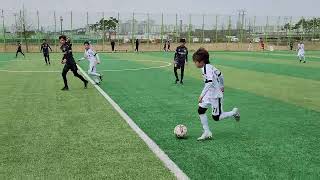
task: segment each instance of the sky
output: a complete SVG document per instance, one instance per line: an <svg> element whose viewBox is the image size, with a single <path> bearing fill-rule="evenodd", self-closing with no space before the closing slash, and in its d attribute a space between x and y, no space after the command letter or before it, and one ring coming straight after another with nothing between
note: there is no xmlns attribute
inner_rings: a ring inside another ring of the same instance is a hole
<svg viewBox="0 0 320 180"><path fill-rule="evenodd" d="M15 11L21 8L24 3L25 9L34 10L38 9L42 11L50 11L54 10L59 11L78 11L101 12L101 11L108 12L130 12L135 11L135 12L164 13L177 13L182 14L187 13L210 14L236 14L238 9L245 9L249 15L266 16L320 16L319 6L320 8L320 0L241 0L165 0L0 0L0 9Z"/></svg>

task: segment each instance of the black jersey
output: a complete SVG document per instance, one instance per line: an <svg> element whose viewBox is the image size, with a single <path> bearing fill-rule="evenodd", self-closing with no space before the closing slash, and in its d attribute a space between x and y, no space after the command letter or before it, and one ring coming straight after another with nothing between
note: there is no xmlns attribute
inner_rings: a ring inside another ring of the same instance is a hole
<svg viewBox="0 0 320 180"><path fill-rule="evenodd" d="M18 43L17 46L17 51L22 51L21 44L22 43Z"/></svg>
<svg viewBox="0 0 320 180"><path fill-rule="evenodd" d="M62 45L60 48L64 55L63 56L62 60L65 59L66 59L66 64L69 65L74 65L76 64L72 53L72 49L71 46L72 48L71 44L65 43L67 44Z"/></svg>
<svg viewBox="0 0 320 180"><path fill-rule="evenodd" d="M181 45L182 46L178 46L176 49L174 60L178 63L181 64L183 64L188 61L188 50L185 46Z"/></svg>
<svg viewBox="0 0 320 180"><path fill-rule="evenodd" d="M42 43L41 48L41 50L44 54L48 54L49 52L49 48L52 52L52 50L48 43Z"/></svg>

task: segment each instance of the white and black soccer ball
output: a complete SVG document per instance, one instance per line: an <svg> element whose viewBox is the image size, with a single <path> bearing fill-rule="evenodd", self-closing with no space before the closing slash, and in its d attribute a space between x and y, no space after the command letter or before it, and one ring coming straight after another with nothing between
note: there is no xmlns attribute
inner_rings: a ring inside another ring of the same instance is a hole
<svg viewBox="0 0 320 180"><path fill-rule="evenodd" d="M177 138L185 138L187 135L187 127L184 125L181 124L177 125L174 129L174 133Z"/></svg>

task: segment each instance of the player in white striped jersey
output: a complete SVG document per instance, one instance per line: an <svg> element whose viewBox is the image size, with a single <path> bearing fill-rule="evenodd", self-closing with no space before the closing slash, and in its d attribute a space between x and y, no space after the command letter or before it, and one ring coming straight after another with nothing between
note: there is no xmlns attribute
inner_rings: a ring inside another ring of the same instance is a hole
<svg viewBox="0 0 320 180"><path fill-rule="evenodd" d="M89 65L88 74L92 76L96 84L99 85L102 80L102 75L98 73L97 73L96 69L96 65L101 63L100 62L99 55L92 49L90 44L88 41L84 42L85 50L84 54L84 58L81 59L87 59L89 61Z"/></svg>
<svg viewBox="0 0 320 180"><path fill-rule="evenodd" d="M302 63L306 63L305 56L305 47L303 42L301 41L298 45L297 52L298 50L298 55L297 55L301 64L302 60L304 62Z"/></svg>
<svg viewBox="0 0 320 180"><path fill-rule="evenodd" d="M238 108L233 108L233 110L228 112L224 112L223 109L224 84L224 79L222 73L216 68L210 64L208 51L203 48L199 48L193 55L193 60L197 68L201 68L204 81L205 85L201 94L199 98L199 104L198 111L201 123L203 127L203 134L197 140L204 140L212 138L212 133L208 125L208 120L206 112L209 107L212 107L212 118L216 121L220 121L227 118L232 117L237 121L240 121L240 114Z"/></svg>

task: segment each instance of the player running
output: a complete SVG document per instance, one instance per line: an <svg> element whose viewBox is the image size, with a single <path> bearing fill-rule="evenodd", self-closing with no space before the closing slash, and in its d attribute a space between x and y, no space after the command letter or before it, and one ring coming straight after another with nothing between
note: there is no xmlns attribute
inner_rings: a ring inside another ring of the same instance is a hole
<svg viewBox="0 0 320 180"><path fill-rule="evenodd" d="M21 53L25 58L25 55L22 51L22 46L20 42L21 41L17 41L17 45L16 58L18 57L18 53Z"/></svg>
<svg viewBox="0 0 320 180"><path fill-rule="evenodd" d="M43 52L43 54L45 61L46 65L50 64L49 50L49 48L52 53L52 50L48 43L47 44L47 40L45 39L43 39L43 44L42 42L40 52Z"/></svg>
<svg viewBox="0 0 320 180"><path fill-rule="evenodd" d="M77 71L78 69L72 53L72 43L71 45L70 41L67 41L67 37L65 35L61 35L60 37L59 35L59 39L61 46L60 48L63 53L64 54L62 59L61 64L64 64L64 69L63 67L62 75L64 82L64 86L61 90L65 91L69 90L69 89L66 76L68 71L70 70L73 72L74 76L78 77L84 84L84 88L86 89L87 87L88 81L81 76Z"/></svg>
<svg viewBox="0 0 320 180"><path fill-rule="evenodd" d="M139 52L139 43L140 45L139 39L136 39L135 44L135 51L138 52Z"/></svg>
<svg viewBox="0 0 320 180"><path fill-rule="evenodd" d="M262 38L260 38L260 46L263 52L265 50L265 46L264 42Z"/></svg>
<svg viewBox="0 0 320 180"><path fill-rule="evenodd" d="M303 63L306 63L305 56L305 47L303 42L301 41L298 45L297 52L298 50L298 55L297 55L300 61L300 64L303 60Z"/></svg>
<svg viewBox="0 0 320 180"><path fill-rule="evenodd" d="M176 48L176 50L174 58L174 73L176 78L175 83L177 84L179 81L177 70L180 69L181 69L181 75L180 84L183 84L184 73L184 69L185 65L188 61L188 50L186 46L185 47L186 41L185 39L180 39L180 41L181 45Z"/></svg>
<svg viewBox="0 0 320 180"><path fill-rule="evenodd" d="M86 41L85 40L84 45L85 49L84 58L81 59L87 59L89 61L89 65L88 74L92 76L96 84L99 85L102 80L102 75L96 72L96 65L101 63L98 55L91 47L90 42Z"/></svg>
<svg viewBox="0 0 320 180"><path fill-rule="evenodd" d="M224 79L222 73L216 68L210 64L208 51L203 48L199 48L193 55L193 60L197 68L201 68L204 81L205 85L198 100L199 102L198 112L202 126L204 131L202 135L197 140L204 140L212 138L212 133L209 128L208 124L208 120L206 112L209 107L212 107L212 117L215 121L219 121L230 117L234 117L237 122L240 121L240 114L238 108L233 108L233 110L228 112L223 112L223 101L224 83Z"/></svg>

